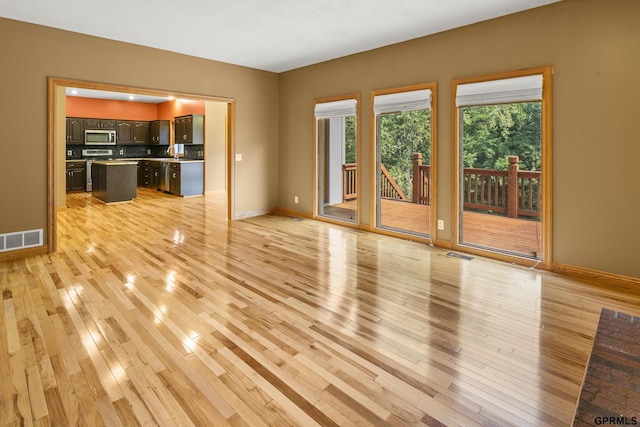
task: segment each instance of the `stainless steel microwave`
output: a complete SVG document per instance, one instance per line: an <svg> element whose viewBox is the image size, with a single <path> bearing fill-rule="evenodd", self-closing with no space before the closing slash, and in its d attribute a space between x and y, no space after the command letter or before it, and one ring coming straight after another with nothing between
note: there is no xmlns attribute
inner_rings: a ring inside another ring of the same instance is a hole
<svg viewBox="0 0 640 427"><path fill-rule="evenodd" d="M85 130L85 145L116 145L116 130Z"/></svg>

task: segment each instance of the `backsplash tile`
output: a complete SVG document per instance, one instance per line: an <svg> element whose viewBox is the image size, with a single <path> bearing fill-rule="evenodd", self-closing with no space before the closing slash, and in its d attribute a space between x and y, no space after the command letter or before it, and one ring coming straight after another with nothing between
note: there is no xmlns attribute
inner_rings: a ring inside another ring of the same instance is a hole
<svg viewBox="0 0 640 427"><path fill-rule="evenodd" d="M81 145L66 145L66 160L76 160L86 158L90 158L87 156L82 156L82 149L108 149L112 150L112 155L101 157L90 157L91 159L100 159L107 158L114 159L137 158L167 158L172 157L167 154L168 146L148 145L108 145L104 146L100 145L93 145L89 146ZM185 154L184 158L192 160L200 160L204 159L204 144L185 144L184 147Z"/></svg>

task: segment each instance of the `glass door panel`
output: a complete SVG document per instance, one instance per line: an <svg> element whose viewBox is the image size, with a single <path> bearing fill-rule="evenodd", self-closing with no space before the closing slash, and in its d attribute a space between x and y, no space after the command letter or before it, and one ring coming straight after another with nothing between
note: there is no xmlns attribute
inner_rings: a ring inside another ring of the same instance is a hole
<svg viewBox="0 0 640 427"><path fill-rule="evenodd" d="M460 244L540 260L542 251L542 218L541 101L489 105L471 106L459 108L460 150L459 220L460 228L458 238Z"/></svg>
<svg viewBox="0 0 640 427"><path fill-rule="evenodd" d="M357 184L356 131L357 121L355 116L317 118L317 175L318 188L317 207L318 216L355 223L357 218Z"/></svg>
<svg viewBox="0 0 640 427"><path fill-rule="evenodd" d="M417 110L383 113L377 115L377 150L378 154L377 171L377 226L382 228L426 237L430 235L431 223L431 112L430 108Z"/></svg>

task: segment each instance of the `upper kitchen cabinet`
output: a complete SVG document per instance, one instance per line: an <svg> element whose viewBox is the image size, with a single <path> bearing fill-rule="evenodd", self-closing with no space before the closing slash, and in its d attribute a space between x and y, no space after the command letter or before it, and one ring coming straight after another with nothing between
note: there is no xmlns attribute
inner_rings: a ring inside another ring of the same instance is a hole
<svg viewBox="0 0 640 427"><path fill-rule="evenodd" d="M133 121L133 139L132 143L137 144L147 144L149 140L149 128L150 126L149 122L144 121Z"/></svg>
<svg viewBox="0 0 640 427"><path fill-rule="evenodd" d="M204 115L187 115L183 116L175 117L175 143L190 144L204 144Z"/></svg>
<svg viewBox="0 0 640 427"><path fill-rule="evenodd" d="M116 120L100 119L84 119L84 125L85 129L94 130L98 129L109 130L116 130Z"/></svg>
<svg viewBox="0 0 640 427"><path fill-rule="evenodd" d="M84 119L74 118L66 118L66 144L84 144Z"/></svg>
<svg viewBox="0 0 640 427"><path fill-rule="evenodd" d="M151 144L162 145L169 145L170 141L170 120L158 120L150 122L149 127L149 141Z"/></svg>
<svg viewBox="0 0 640 427"><path fill-rule="evenodd" d="M116 121L116 138L117 144L132 144L133 138L133 122L129 121Z"/></svg>
<svg viewBox="0 0 640 427"><path fill-rule="evenodd" d="M123 145L142 144L148 144L149 122L137 121L116 121L117 144Z"/></svg>

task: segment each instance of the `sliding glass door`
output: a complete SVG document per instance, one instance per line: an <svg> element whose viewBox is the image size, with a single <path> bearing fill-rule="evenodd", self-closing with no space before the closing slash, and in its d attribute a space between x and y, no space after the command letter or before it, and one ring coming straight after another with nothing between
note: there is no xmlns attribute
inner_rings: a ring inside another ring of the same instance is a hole
<svg viewBox="0 0 640 427"><path fill-rule="evenodd" d="M358 206L357 127L357 98L348 98L315 103L317 161L316 166L317 194L316 208L317 216L345 222L356 223L358 218L357 212Z"/></svg>
<svg viewBox="0 0 640 427"><path fill-rule="evenodd" d="M458 208L458 222L457 245L529 259L540 263L544 252L545 224L548 219L545 214L545 204L550 203L546 186L550 183L544 177L549 165L544 153L548 153L548 125L545 115L548 109L543 96L544 73L534 73L456 84L456 97L458 136L457 204Z"/></svg>
<svg viewBox="0 0 640 427"><path fill-rule="evenodd" d="M433 117L432 100L436 85L423 85L421 86L374 93L373 100L374 118L376 126L376 159L375 163L376 177L376 226L381 229L428 238L431 234L433 168L432 164L433 126Z"/></svg>

